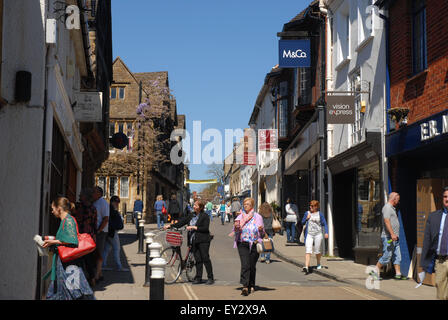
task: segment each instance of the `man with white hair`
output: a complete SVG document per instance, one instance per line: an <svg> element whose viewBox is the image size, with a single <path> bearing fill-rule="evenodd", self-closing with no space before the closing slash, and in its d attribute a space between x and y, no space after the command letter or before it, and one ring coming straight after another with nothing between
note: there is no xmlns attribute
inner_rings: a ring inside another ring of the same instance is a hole
<svg viewBox="0 0 448 320"><path fill-rule="evenodd" d="M400 200L400 194L393 192L389 194L388 202L384 206L382 210L383 221L383 230L381 236L383 247L383 254L376 265L376 271L372 271L371 275L377 279L381 278L379 276L381 268L392 260L395 270L395 279L400 280L404 280L408 278L401 274L400 268L401 258L401 254L399 242L399 236L400 226L396 208Z"/></svg>

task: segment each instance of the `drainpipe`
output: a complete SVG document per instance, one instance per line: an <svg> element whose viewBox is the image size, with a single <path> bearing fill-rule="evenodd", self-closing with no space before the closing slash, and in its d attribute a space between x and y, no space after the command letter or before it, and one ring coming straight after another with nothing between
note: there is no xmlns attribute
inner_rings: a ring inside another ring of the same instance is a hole
<svg viewBox="0 0 448 320"><path fill-rule="evenodd" d="M331 51L332 53L331 32L332 32L330 20L333 15L326 1L320 0L319 5L320 12L326 16L326 28L325 32L326 42L325 50L326 58L325 83L325 90L332 88L332 71L331 73L332 60ZM326 208L327 212L327 220L329 232L328 247L328 252L329 256L334 256L334 245L335 239L334 235L333 212L333 208L332 203L333 199L332 182L332 177L331 172L329 168L327 168L327 188L328 196ZM325 139L324 143L325 141L328 151L328 139ZM328 131L328 124L325 128L326 131ZM322 171L325 172L325 167ZM328 153L326 157L328 159Z"/></svg>

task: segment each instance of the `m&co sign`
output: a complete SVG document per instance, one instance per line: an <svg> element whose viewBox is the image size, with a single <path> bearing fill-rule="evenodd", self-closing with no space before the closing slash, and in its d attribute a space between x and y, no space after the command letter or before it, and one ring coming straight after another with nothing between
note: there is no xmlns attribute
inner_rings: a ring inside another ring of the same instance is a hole
<svg viewBox="0 0 448 320"><path fill-rule="evenodd" d="M279 68L291 68L306 67L310 67L311 63L310 39L303 39L301 40L279 40Z"/></svg>

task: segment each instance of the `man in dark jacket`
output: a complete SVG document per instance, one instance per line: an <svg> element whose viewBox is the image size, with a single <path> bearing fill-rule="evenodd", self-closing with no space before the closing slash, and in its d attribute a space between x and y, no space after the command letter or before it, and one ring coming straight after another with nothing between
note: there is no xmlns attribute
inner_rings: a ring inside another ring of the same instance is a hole
<svg viewBox="0 0 448 320"><path fill-rule="evenodd" d="M432 266L435 259L436 284L437 290L437 298L443 300L448 300L448 218L448 187L445 187L443 194L443 209L434 212L430 214L427 220L425 229L421 260L421 266L425 272L433 273Z"/></svg>
<svg viewBox="0 0 448 320"><path fill-rule="evenodd" d="M201 199L195 202L192 213L181 218L178 223L167 225L163 228L167 229L173 227L178 228L187 225L188 235L188 243L191 244L196 263L196 275L193 284L199 284L203 283L202 277L203 267L205 265L208 278L207 284L210 285L214 283L214 279L212 265L209 254L210 243L212 238L209 230L210 218L208 214L204 212L205 203Z"/></svg>
<svg viewBox="0 0 448 320"><path fill-rule="evenodd" d="M168 209L168 212L171 216L171 221L174 221L179 219L181 211L180 208L180 206L176 198L176 196L177 195L173 194L170 201L169 200L167 211Z"/></svg>

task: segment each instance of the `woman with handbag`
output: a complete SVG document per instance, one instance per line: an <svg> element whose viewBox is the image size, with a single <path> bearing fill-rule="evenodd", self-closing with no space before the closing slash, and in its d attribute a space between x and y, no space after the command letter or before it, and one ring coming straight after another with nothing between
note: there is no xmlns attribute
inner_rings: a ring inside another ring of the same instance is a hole
<svg viewBox="0 0 448 320"><path fill-rule="evenodd" d="M67 198L59 197L53 201L51 205L53 215L61 220L59 228L55 238L44 240L43 248L49 247L53 252L53 261L51 270L44 276L44 279L51 275L51 282L47 294L47 300L63 300L86 299L94 299L93 292L86 279L81 267L78 266L82 264L82 259L78 258L66 263L62 262L60 257L63 248L76 248L79 244L79 238L76 220L68 213L76 207Z"/></svg>
<svg viewBox="0 0 448 320"><path fill-rule="evenodd" d="M234 244L234 248L237 248L240 257L241 265L240 282L243 286L241 294L245 296L251 293L251 289L255 290L256 266L259 256L257 249L256 243L262 240L265 234L263 221L263 217L254 210L255 200L251 198L246 198L243 203L244 211L240 211L240 213L235 219L233 232L235 236Z"/></svg>
<svg viewBox="0 0 448 320"><path fill-rule="evenodd" d="M164 200L163 202L163 197L162 195L158 195L156 199L156 201L154 207L156 213L157 221L157 227L160 231L164 226L166 217L164 213L163 214L164 210L166 213L166 204Z"/></svg>
<svg viewBox="0 0 448 320"><path fill-rule="evenodd" d="M271 240L275 234L272 226L273 220L273 212L272 208L269 203L265 202L260 206L259 213L262 215L263 219L264 228L266 233ZM270 264L270 258L271 254L272 253L268 252L266 253L262 253L261 256L260 262L265 262L266 264Z"/></svg>
<svg viewBox="0 0 448 320"><path fill-rule="evenodd" d="M310 210L306 212L302 220L302 224L306 225L305 232L305 245L306 251L305 262L305 266L302 271L309 275L309 268L311 257L313 250L316 255L317 263L317 269L321 269L321 252L320 252L322 240L323 226L325 231L325 238L328 239L328 228L327 223L323 214L319 211L320 205L317 200L312 200L310 203Z"/></svg>
<svg viewBox="0 0 448 320"><path fill-rule="evenodd" d="M118 232L119 230L123 229L123 221L121 216L118 210L120 199L118 196L112 196L110 200L110 214L108 235L105 242L104 249L102 253L102 257L103 261L102 270L112 270L106 267L107 260L111 247L113 251L113 256L116 268L115 271L126 272L130 270L127 268L123 268L120 259L120 242Z"/></svg>
<svg viewBox="0 0 448 320"><path fill-rule="evenodd" d="M204 283L202 279L203 266L205 266L208 278L206 284L210 285L214 284L213 269L209 254L210 245L212 237L209 230L210 220L210 216L204 211L205 201L199 200L194 203L193 212L188 215L183 217L176 223L164 226L165 230L172 227L179 228L187 224L188 236L188 245L190 245L194 255L196 264L196 274L193 284L199 284Z"/></svg>

